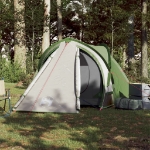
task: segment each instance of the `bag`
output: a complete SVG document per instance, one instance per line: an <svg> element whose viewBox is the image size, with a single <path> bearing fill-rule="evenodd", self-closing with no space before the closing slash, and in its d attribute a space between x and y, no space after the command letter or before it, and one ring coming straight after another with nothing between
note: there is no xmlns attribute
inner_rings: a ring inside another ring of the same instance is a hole
<svg viewBox="0 0 150 150"><path fill-rule="evenodd" d="M118 98L117 100L116 98L115 105L116 108L124 109L128 109L132 110L143 109L143 101L142 100L138 100L125 98Z"/></svg>

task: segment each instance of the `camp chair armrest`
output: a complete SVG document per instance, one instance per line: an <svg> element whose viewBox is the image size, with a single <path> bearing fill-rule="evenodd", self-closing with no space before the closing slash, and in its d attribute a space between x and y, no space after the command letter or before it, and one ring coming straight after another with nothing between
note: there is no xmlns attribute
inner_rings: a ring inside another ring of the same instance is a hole
<svg viewBox="0 0 150 150"><path fill-rule="evenodd" d="M10 114L12 109L11 106L11 100L10 93L10 89L6 88L8 89L5 88L4 80L0 80L0 102L2 102L0 105L0 108L2 108L2 111L7 113L6 114L6 115ZM3 104L2 100L3 101L5 102ZM8 105L7 107L5 106Z"/></svg>

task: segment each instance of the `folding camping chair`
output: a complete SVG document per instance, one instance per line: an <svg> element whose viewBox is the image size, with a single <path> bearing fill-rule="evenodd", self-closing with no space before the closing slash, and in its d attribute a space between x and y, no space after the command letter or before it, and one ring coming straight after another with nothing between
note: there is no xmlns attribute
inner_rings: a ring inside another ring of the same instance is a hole
<svg viewBox="0 0 150 150"><path fill-rule="evenodd" d="M9 89L5 89L5 85L4 80L0 80L0 109L2 113L3 111L4 115L7 114L11 113L11 103L10 90ZM6 106L8 103L7 110L6 112Z"/></svg>

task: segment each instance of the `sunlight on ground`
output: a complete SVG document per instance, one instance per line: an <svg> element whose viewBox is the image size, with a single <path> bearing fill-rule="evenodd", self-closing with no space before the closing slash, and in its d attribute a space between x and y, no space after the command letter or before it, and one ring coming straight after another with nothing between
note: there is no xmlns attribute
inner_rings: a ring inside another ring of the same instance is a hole
<svg viewBox="0 0 150 150"><path fill-rule="evenodd" d="M145 115L150 117L150 113L147 114Z"/></svg>
<svg viewBox="0 0 150 150"><path fill-rule="evenodd" d="M122 135L117 135L119 136L115 136L114 139L115 140L118 142L124 142L129 140L129 138L121 136Z"/></svg>

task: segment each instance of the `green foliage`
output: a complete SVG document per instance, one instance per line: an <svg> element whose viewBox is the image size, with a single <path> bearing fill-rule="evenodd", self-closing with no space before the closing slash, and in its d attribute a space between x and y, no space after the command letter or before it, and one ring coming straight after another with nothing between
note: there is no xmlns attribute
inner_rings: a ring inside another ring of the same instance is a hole
<svg viewBox="0 0 150 150"><path fill-rule="evenodd" d="M113 56L119 65L122 66L123 56L123 50L118 48L119 49L115 50L115 52Z"/></svg>
<svg viewBox="0 0 150 150"><path fill-rule="evenodd" d="M38 64L39 60L39 58L41 54L39 52L38 55L35 51L34 56L32 53L32 51L29 51L26 56L27 56L26 63L26 73L29 74L35 72L37 69ZM37 50L38 51L36 47L35 50ZM32 54L33 56L33 57L32 59Z"/></svg>
<svg viewBox="0 0 150 150"><path fill-rule="evenodd" d="M127 67L125 68L125 72L129 80L129 81L134 83L135 82L141 82L141 68L140 61L139 61L132 63L133 62L129 62Z"/></svg>
<svg viewBox="0 0 150 150"><path fill-rule="evenodd" d="M4 1L0 0L0 38L1 36L0 43L0 49L2 45L1 40L2 38L3 42L4 45L4 43L10 45L11 43L11 39L12 41L13 35L10 33L12 32L14 27L14 23L13 8L14 8L13 5L13 1L6 0Z"/></svg>
<svg viewBox="0 0 150 150"><path fill-rule="evenodd" d="M11 63L10 61L6 61L5 59L1 59L0 64L0 78L5 78L3 79L7 82L17 82L23 80L25 78L25 74L23 70L21 68L19 64L15 63Z"/></svg>
<svg viewBox="0 0 150 150"><path fill-rule="evenodd" d="M150 79L145 77L141 77L141 83L145 83L150 84Z"/></svg>
<svg viewBox="0 0 150 150"><path fill-rule="evenodd" d="M43 24L44 18L43 20L44 10L44 5L42 1L40 0L26 0L25 18L27 38L29 46L32 46L30 45L32 41L32 39L31 41L34 32L35 39L36 37L36 42L38 42L38 41L37 37L41 37L42 36Z"/></svg>
<svg viewBox="0 0 150 150"><path fill-rule="evenodd" d="M133 62L134 63L130 62L129 63L127 67L126 67L124 71L126 74L128 78L131 83L137 83L135 82L140 83L148 83L149 84L150 83L150 79L148 78L142 77L141 74L141 60L140 60Z"/></svg>
<svg viewBox="0 0 150 150"><path fill-rule="evenodd" d="M43 33L43 26L44 18L43 20L44 10L44 5L43 1L39 0L26 0L25 12L25 16L26 32L26 38L27 44L28 50L29 48L28 54L32 55L32 54L33 51L34 55L34 59L39 52L40 51L41 41ZM32 48L32 52L31 51L31 47Z"/></svg>
<svg viewBox="0 0 150 150"><path fill-rule="evenodd" d="M32 82L34 75L35 74L30 74L32 73L28 74L27 74L23 80L22 78L22 82L25 87L26 87Z"/></svg>

